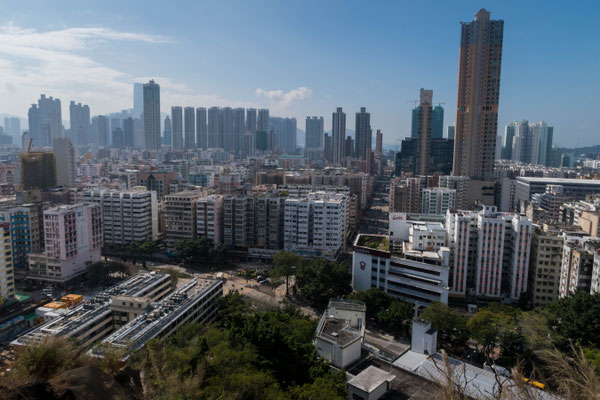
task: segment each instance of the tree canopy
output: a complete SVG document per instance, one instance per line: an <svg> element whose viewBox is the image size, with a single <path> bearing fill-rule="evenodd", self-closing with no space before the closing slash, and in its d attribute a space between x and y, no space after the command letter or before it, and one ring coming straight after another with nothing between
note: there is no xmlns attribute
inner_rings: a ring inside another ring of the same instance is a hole
<svg viewBox="0 0 600 400"><path fill-rule="evenodd" d="M351 276L345 264L326 260L321 258L317 258L303 262L296 272L296 285L300 289L302 297L316 305L325 306L330 298L342 297L348 294L352 291L350 284Z"/></svg>

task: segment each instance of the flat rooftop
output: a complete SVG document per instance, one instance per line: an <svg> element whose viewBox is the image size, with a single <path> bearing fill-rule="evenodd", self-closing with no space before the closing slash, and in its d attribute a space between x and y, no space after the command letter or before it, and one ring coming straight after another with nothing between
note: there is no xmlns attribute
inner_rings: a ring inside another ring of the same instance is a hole
<svg viewBox="0 0 600 400"><path fill-rule="evenodd" d="M370 393L372 392L381 385L386 382L390 382L395 379L395 375L390 373L371 365L357 375L352 378L348 380L348 384L353 386L365 392Z"/></svg>
<svg viewBox="0 0 600 400"><path fill-rule="evenodd" d="M317 338L331 342L343 347L344 346L356 340L360 340L362 336L360 331L351 327L346 320L328 316L324 316L321 320L318 330Z"/></svg>
<svg viewBox="0 0 600 400"><path fill-rule="evenodd" d="M127 347L131 349L136 349L140 348L149 340L159 335L164 329L168 328L170 322L176 320L187 312L189 308L205 297L209 295L212 290L223 284L221 280L214 280L194 278L168 296L159 302L150 305L145 312L104 339L102 343L107 343L117 347Z"/></svg>
<svg viewBox="0 0 600 400"><path fill-rule="evenodd" d="M580 185L600 185L600 180L585 179L567 178L538 177L517 177L517 181L520 181L530 183L560 184L564 184L571 185L575 184Z"/></svg>
<svg viewBox="0 0 600 400"><path fill-rule="evenodd" d="M127 279L87 300L83 300L79 305L61 316L46 323L36 328L15 340L11 343L18 345L26 345L38 342L45 337L54 336L71 335L86 326L101 318L105 317L107 313L112 313L110 306L112 299L116 296L120 296L141 297L146 294L149 289L158 287L171 279L170 275L153 272L148 273L141 273Z"/></svg>

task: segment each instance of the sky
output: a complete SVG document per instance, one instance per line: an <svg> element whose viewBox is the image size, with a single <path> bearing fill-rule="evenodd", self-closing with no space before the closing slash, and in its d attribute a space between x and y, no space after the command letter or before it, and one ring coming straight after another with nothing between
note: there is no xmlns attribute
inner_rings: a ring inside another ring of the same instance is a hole
<svg viewBox="0 0 600 400"><path fill-rule="evenodd" d="M554 128L554 144L568 147L600 144L600 125L596 114L600 108L600 2L592 1L411 1L258 0L254 1L74 1L0 1L0 113L26 117L29 105L36 102L41 92L61 99L63 119L68 120L68 106L70 99L90 105L92 115L111 113L132 107L133 83L155 79L161 86L161 110L168 113L172 105L197 106L268 107L275 116L296 117L302 130L307 115L324 116L326 130L331 128L331 113L342 106L347 116L347 128L354 129L354 115L363 106L371 113L371 128L383 131L385 144L394 145L410 134L411 110L421 88L434 90L434 102L444 103L446 125L455 123L460 21L471 21L480 7L491 11L493 19L505 20L498 133L512 120L545 121Z"/></svg>

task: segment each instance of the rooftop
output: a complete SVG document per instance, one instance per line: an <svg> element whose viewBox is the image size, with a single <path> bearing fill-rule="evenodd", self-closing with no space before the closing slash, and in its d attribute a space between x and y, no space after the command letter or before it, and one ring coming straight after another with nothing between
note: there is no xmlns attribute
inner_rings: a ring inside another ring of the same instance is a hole
<svg viewBox="0 0 600 400"><path fill-rule="evenodd" d="M592 185L600 185L600 180L585 179L567 178L540 177L517 177L517 181L532 183L560 184L569 184Z"/></svg>
<svg viewBox="0 0 600 400"><path fill-rule="evenodd" d="M355 246L365 247L370 249L383 251L390 252L390 246L389 237L386 235L375 235L359 234L355 242Z"/></svg>
<svg viewBox="0 0 600 400"><path fill-rule="evenodd" d="M370 393L373 391L385 382L390 382L394 380L396 376L388 372L382 370L372 365L349 380L348 384L368 393Z"/></svg>
<svg viewBox="0 0 600 400"><path fill-rule="evenodd" d="M159 302L151 304L149 308L141 315L107 337L102 341L116 347L126 347L132 349L139 349L149 340L161 334L161 332L169 327L169 323L181 317L196 303L210 294L212 290L223 284L222 281L196 278L190 281L164 299Z"/></svg>
<svg viewBox="0 0 600 400"><path fill-rule="evenodd" d="M349 322L346 320L329 316L324 316L319 323L317 338L332 342L342 347L361 338L361 332L349 326Z"/></svg>

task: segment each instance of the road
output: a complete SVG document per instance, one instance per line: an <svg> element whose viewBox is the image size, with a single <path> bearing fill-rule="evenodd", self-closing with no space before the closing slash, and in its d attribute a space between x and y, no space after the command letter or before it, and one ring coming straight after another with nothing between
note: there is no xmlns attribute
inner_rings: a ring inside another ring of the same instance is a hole
<svg viewBox="0 0 600 400"><path fill-rule="evenodd" d="M367 207L363 212L362 218L359 222L358 233L379 234L383 235L388 234L389 224L388 216L389 212L388 200L389 196L389 184L384 181L376 181L373 194Z"/></svg>

